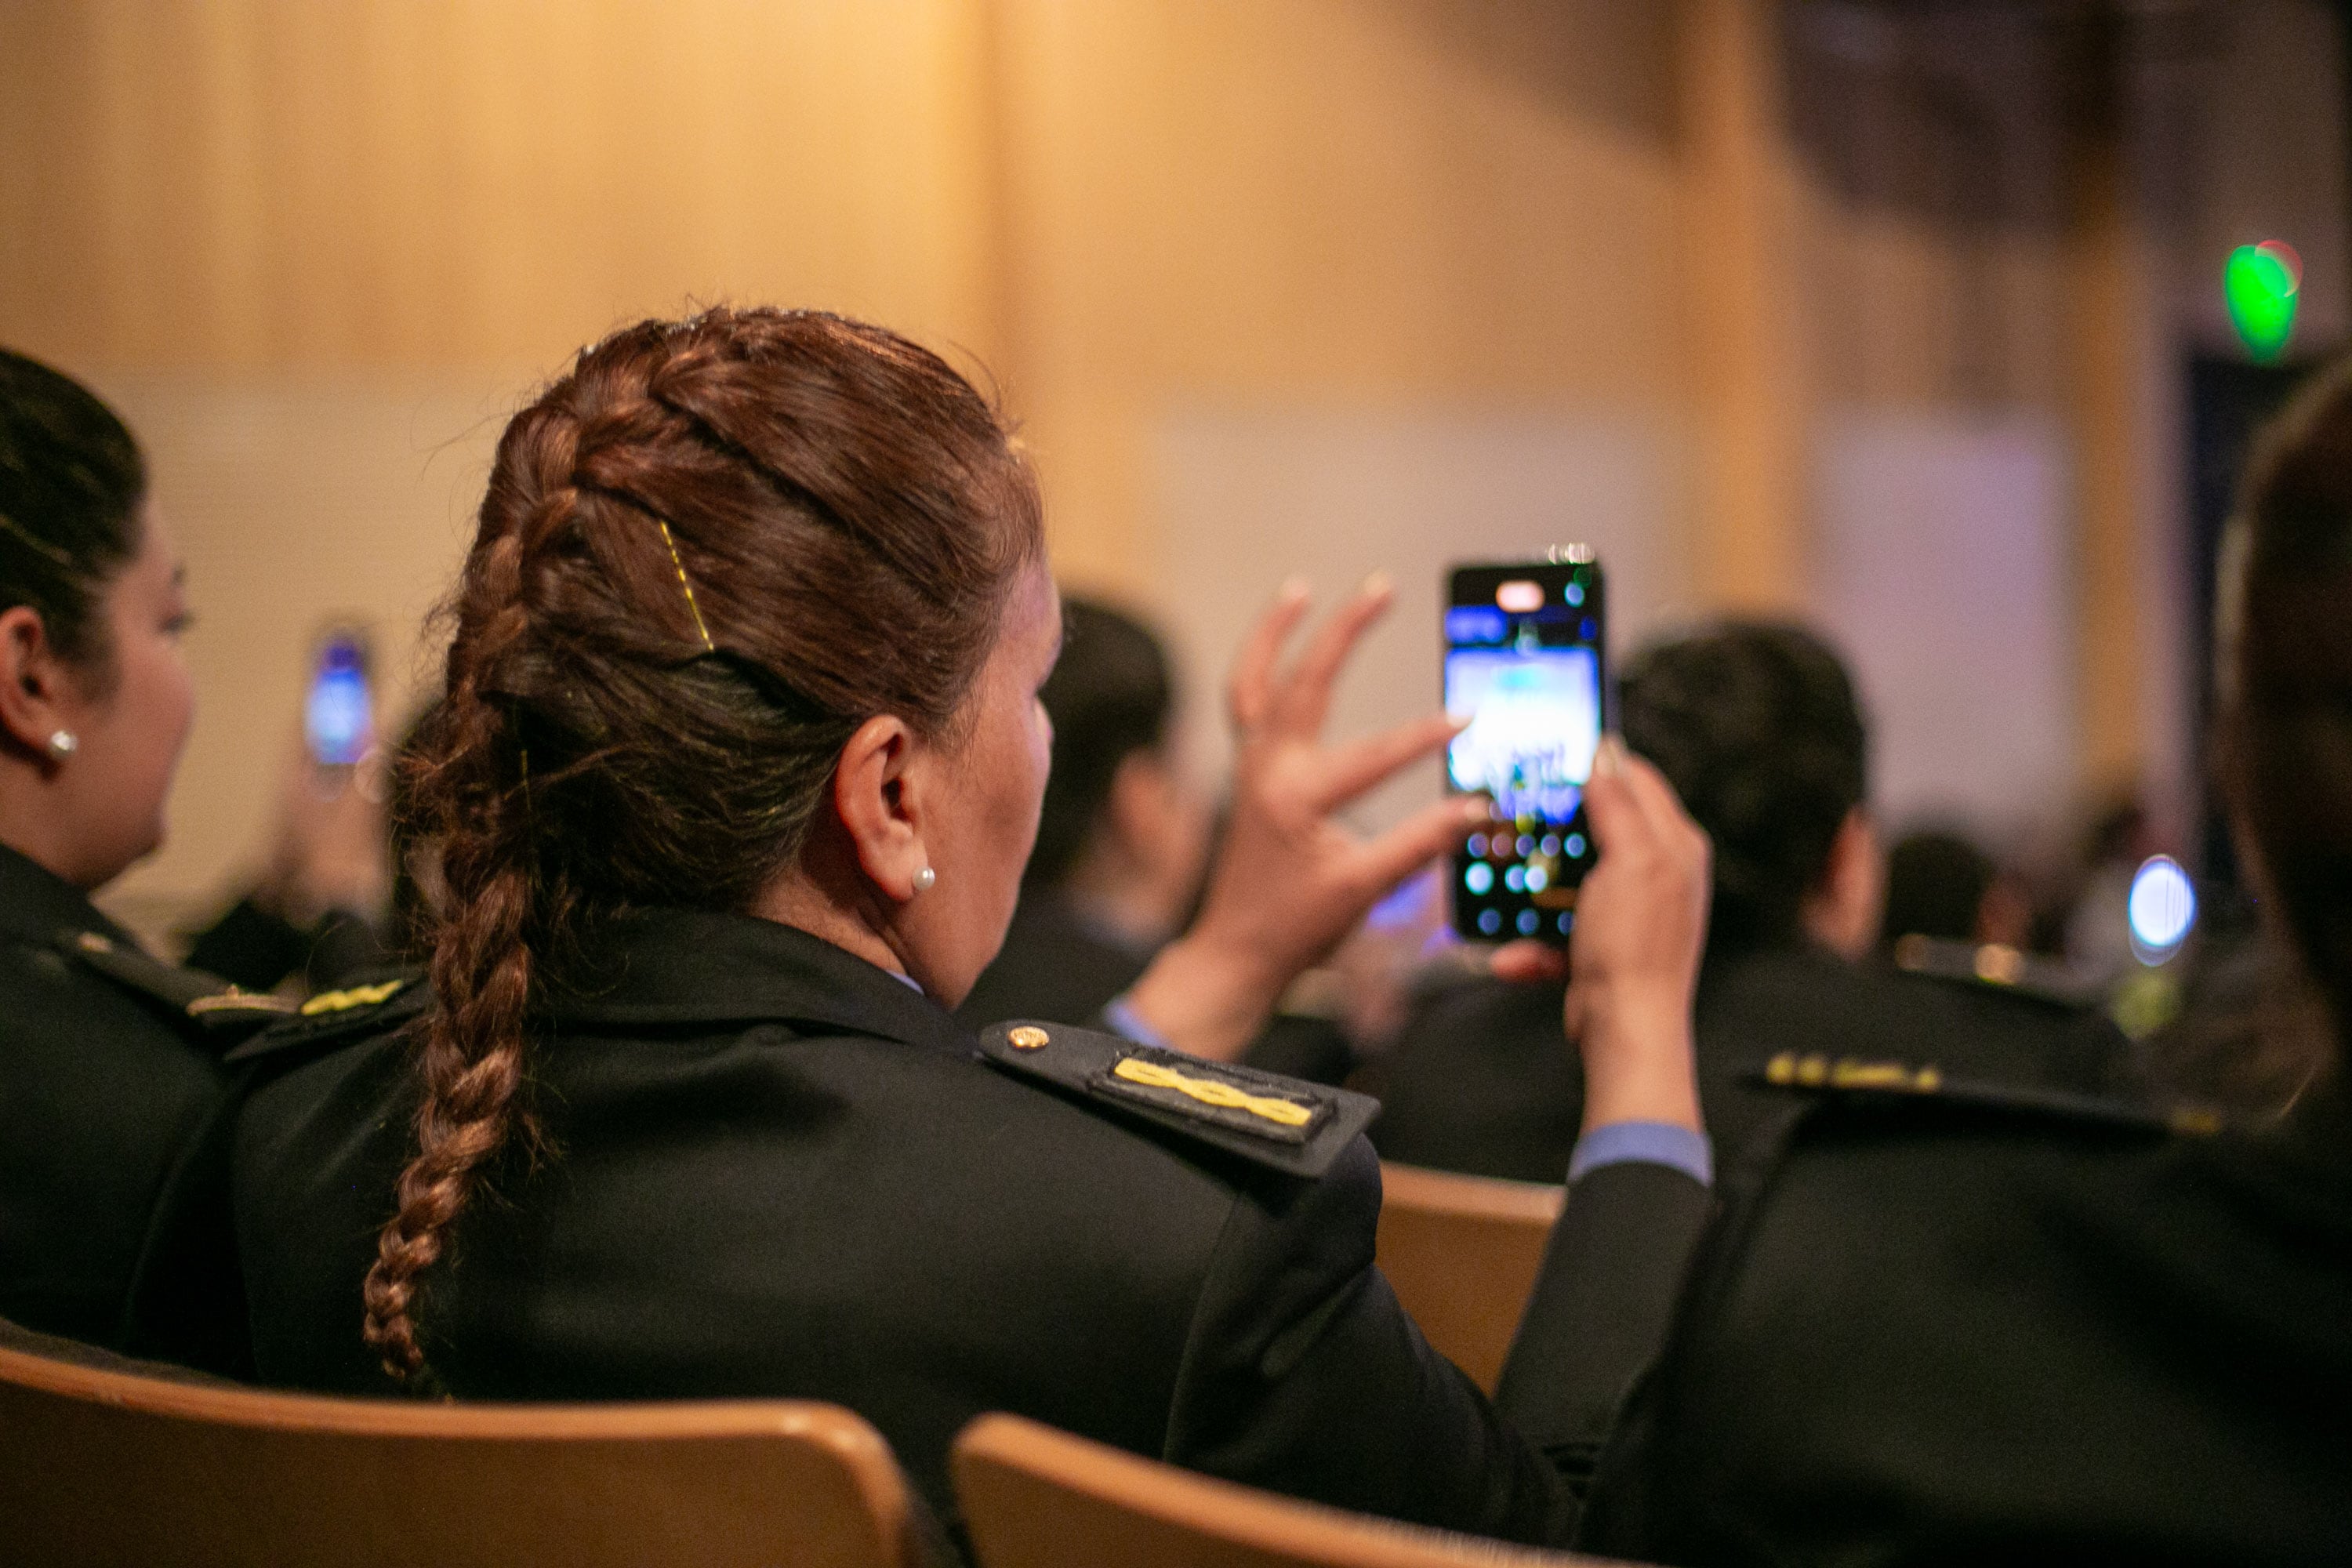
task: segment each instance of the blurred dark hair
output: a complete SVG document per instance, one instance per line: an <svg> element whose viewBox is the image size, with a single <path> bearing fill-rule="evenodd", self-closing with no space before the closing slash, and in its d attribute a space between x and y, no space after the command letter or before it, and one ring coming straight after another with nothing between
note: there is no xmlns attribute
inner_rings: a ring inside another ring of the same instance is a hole
<svg viewBox="0 0 2352 1568"><path fill-rule="evenodd" d="M1849 676L1838 657L1818 638L1794 625L1728 621L1647 647L1630 662L1620 679L1621 730L1628 745L1659 767L1713 842L1715 890L1710 943L1776 944L1801 939L1802 902L1822 879L1839 826L1866 795L1866 730Z"/></svg>
<svg viewBox="0 0 2352 1568"><path fill-rule="evenodd" d="M1985 897L1999 873L1994 858L1965 837L1953 832L1936 830L1909 833L1895 845L1888 858L1887 886L1883 931L1885 941L1914 934L1962 942L1976 940Z"/></svg>
<svg viewBox="0 0 2352 1568"><path fill-rule="evenodd" d="M2221 695L2222 781L2242 825L2255 843L2275 898L2267 901L2305 973L2329 1002L2338 1034L2352 1026L2352 648L2344 632L2352 613L2352 360L2339 362L2307 383L2262 437L2223 544L2217 675Z"/></svg>
<svg viewBox="0 0 2352 1568"><path fill-rule="evenodd" d="M1044 802L1037 839L1024 879L1029 886L1055 886L1072 872L1108 803L1118 767L1131 755L1164 743L1174 703L1174 687L1166 650L1153 633L1139 622L1100 602L1073 595L1063 600L1064 637L1062 657L1039 695L1054 725L1052 769Z"/></svg>
<svg viewBox="0 0 2352 1568"><path fill-rule="evenodd" d="M26 605L39 614L47 639L61 658L102 683L112 667L99 600L108 582L138 551L142 535L139 512L148 479L140 448L125 426L105 404L74 380L26 356L0 348L0 611Z"/></svg>

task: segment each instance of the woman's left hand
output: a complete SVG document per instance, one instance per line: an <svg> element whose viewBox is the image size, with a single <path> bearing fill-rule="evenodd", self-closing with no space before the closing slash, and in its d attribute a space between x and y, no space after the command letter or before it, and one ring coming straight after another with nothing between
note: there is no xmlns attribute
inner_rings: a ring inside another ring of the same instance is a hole
<svg viewBox="0 0 2352 1568"><path fill-rule="evenodd" d="M1306 586L1289 585L1246 641L1235 666L1227 694L1237 744L1231 813L1201 913L1191 930L1162 952L1127 995L1128 1005L1148 1025L1182 1050L1231 1060L1248 1046L1294 978L1329 952L1383 896L1487 815L1484 799L1436 801L1384 833L1366 838L1339 823L1334 814L1403 768L1445 745L1460 726L1439 713L1346 743L1326 744L1322 734L1336 679L1365 630L1388 608L1393 595L1386 578L1376 576L1319 627L1293 663L1283 668L1280 656L1307 611Z"/></svg>

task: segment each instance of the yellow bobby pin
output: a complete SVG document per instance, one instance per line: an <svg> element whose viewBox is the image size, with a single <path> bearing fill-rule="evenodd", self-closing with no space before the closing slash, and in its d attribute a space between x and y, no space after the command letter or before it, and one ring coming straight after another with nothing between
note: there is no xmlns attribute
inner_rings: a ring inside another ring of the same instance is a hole
<svg viewBox="0 0 2352 1568"><path fill-rule="evenodd" d="M74 564L69 553L57 546L36 536L5 513L0 513L0 529L4 529L26 546L40 553L57 564L70 571Z"/></svg>
<svg viewBox="0 0 2352 1568"><path fill-rule="evenodd" d="M1112 1074L1122 1079L1148 1087L1172 1089L1208 1105L1227 1109L1237 1109L1286 1126L1302 1126L1311 1120L1311 1109L1286 1099L1255 1096L1220 1080L1193 1077L1135 1058L1126 1058L1118 1062Z"/></svg>
<svg viewBox="0 0 2352 1568"><path fill-rule="evenodd" d="M695 594L674 539L666 521L656 520L670 553L694 621L707 651L716 651L714 643L700 615Z"/></svg>

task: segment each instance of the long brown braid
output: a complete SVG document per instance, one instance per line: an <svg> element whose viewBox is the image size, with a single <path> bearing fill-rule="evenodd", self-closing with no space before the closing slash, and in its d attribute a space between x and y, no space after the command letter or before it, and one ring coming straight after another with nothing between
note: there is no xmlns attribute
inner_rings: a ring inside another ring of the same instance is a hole
<svg viewBox="0 0 2352 1568"><path fill-rule="evenodd" d="M416 1144L364 1286L365 1339L398 1380L421 1373L419 1279L448 1253L452 1226L509 1144L541 1147L525 1100L530 1010L591 924L634 907L741 908L796 856L842 746L865 718L889 711L928 734L945 731L988 652L1011 582L1043 549L1034 479L998 415L967 382L930 353L880 329L821 313L716 310L679 322L641 322L590 348L504 431L463 575L443 614L452 626L445 697L409 763L416 826L438 842L447 896L429 960L435 996L417 1046Z"/></svg>

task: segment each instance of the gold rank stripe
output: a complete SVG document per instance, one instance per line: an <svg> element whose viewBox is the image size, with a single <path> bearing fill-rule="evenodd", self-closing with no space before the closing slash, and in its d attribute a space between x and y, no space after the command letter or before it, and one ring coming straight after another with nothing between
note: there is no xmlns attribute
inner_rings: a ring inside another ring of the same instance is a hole
<svg viewBox="0 0 2352 1568"><path fill-rule="evenodd" d="M267 1012L290 1014L297 1010L291 1001L266 994L244 993L232 985L226 992L197 998L186 1004L185 1011L192 1016L202 1016L217 1012Z"/></svg>
<svg viewBox="0 0 2352 1568"><path fill-rule="evenodd" d="M1830 1059L1818 1054L1801 1056L1785 1051L1769 1059L1765 1071L1767 1081L1776 1085L1880 1089L1923 1094L1934 1094L1942 1089L1941 1072L1933 1066L1915 1068L1895 1062L1867 1062L1851 1058Z"/></svg>
<svg viewBox="0 0 2352 1568"><path fill-rule="evenodd" d="M1120 1059L1113 1069L1114 1077L1145 1087L1170 1089L1213 1107L1239 1110L1283 1125L1295 1127L1306 1125L1313 1117L1311 1108L1284 1098L1254 1095L1222 1080L1188 1075L1160 1065L1131 1057Z"/></svg>
<svg viewBox="0 0 2352 1568"><path fill-rule="evenodd" d="M308 1016L379 1004L390 998L406 984L403 979L380 984L323 993L310 998L300 1006L300 1014Z"/></svg>

